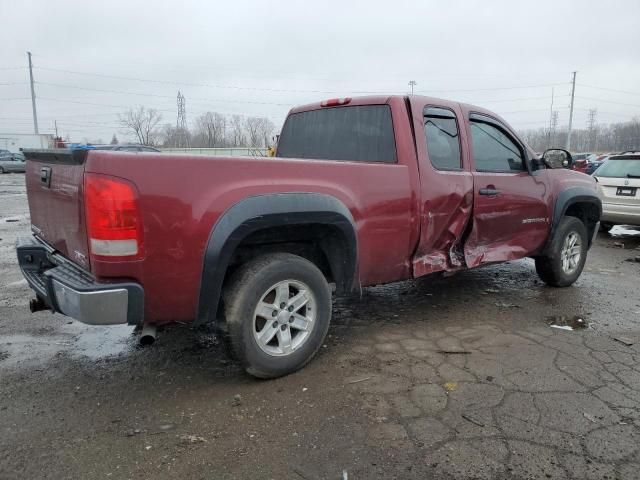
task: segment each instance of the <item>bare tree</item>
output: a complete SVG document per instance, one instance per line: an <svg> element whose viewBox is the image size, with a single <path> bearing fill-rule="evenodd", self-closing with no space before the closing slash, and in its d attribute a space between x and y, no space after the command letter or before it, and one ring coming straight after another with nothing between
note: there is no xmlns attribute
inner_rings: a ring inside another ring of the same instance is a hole
<svg viewBox="0 0 640 480"><path fill-rule="evenodd" d="M242 115L232 115L230 120L231 134L231 138L230 138L232 146L244 146L245 142L245 127Z"/></svg>
<svg viewBox="0 0 640 480"><path fill-rule="evenodd" d="M119 143L115 133L113 135L110 143L113 145L117 145Z"/></svg>
<svg viewBox="0 0 640 480"><path fill-rule="evenodd" d="M262 116L260 124L260 128L259 128L262 141L262 146L266 147L271 145L273 135L275 131L275 126L271 120Z"/></svg>
<svg viewBox="0 0 640 480"><path fill-rule="evenodd" d="M126 131L134 134L139 143L146 145L155 145L159 135L157 127L163 117L158 111L152 108L146 108L141 106L136 109L131 109L123 114L119 115L119 122Z"/></svg>
<svg viewBox="0 0 640 480"><path fill-rule="evenodd" d="M225 116L216 112L207 112L196 119L197 133L204 138L207 147L219 147L224 146L227 120Z"/></svg>
<svg viewBox="0 0 640 480"><path fill-rule="evenodd" d="M258 117L248 117L245 121L246 130L248 135L249 145L247 146L254 147L259 147L261 140L261 128L260 126L262 119Z"/></svg>

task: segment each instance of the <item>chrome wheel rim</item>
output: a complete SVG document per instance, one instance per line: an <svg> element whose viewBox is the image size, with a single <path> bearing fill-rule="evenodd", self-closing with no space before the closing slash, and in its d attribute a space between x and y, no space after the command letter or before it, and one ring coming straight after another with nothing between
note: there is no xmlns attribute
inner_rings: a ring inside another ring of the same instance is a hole
<svg viewBox="0 0 640 480"><path fill-rule="evenodd" d="M561 252L561 262L563 271L567 274L572 274L577 270L582 254L582 244L580 236L575 232L570 232L565 238Z"/></svg>
<svg viewBox="0 0 640 480"><path fill-rule="evenodd" d="M308 339L315 324L316 314L316 299L309 287L302 282L295 280L284 280L273 285L262 295L254 312L253 329L254 340L262 351L273 356L285 356L294 352L303 346Z"/></svg>

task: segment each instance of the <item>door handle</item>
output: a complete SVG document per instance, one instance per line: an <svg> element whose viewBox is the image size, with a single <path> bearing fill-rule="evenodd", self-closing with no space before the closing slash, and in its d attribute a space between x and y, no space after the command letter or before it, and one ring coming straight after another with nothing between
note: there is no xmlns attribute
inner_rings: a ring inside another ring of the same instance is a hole
<svg viewBox="0 0 640 480"><path fill-rule="evenodd" d="M479 192L480 195L493 196L499 195L500 191L496 189L494 189L496 188L491 186L489 187L480 189Z"/></svg>

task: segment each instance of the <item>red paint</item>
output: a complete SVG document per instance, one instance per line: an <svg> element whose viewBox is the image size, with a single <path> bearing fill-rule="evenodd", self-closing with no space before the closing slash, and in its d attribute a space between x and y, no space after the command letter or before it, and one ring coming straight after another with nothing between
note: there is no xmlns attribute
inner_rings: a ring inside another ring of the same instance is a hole
<svg viewBox="0 0 640 480"><path fill-rule="evenodd" d="M397 147L397 164L269 158L210 157L99 151L90 151L84 166L49 165L54 169L52 191L38 186L40 162L28 161L27 180L30 207L34 223L45 231L45 239L75 262L74 251L88 256L82 185L83 173L94 173L127 179L135 185L139 194L138 202L144 237L144 257L136 260L91 259L90 271L102 281L127 278L141 283L145 291L145 319L159 323L193 320L196 313L204 252L212 227L225 210L248 196L280 192L316 192L334 196L349 208L356 223L358 243L358 281L364 286L411 278L438 271L448 271L534 255L540 250L548 235L556 196L565 186L583 184L596 189L591 177L564 170L541 170L534 175L527 172L500 174L475 172L468 120L469 111L489 113L480 109L442 100L413 96L409 100L415 132L415 140L405 97L353 97L348 105L390 104ZM458 117L463 165L462 171L437 171L429 162L422 122L422 111L425 105L441 106L451 109ZM477 191L490 185L501 191L495 198L479 196ZM293 109L290 113L323 108L321 102Z"/></svg>

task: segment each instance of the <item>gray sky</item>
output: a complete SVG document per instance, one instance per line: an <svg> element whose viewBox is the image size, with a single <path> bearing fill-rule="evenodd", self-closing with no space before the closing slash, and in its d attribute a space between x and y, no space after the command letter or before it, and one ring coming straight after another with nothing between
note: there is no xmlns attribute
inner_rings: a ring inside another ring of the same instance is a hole
<svg viewBox="0 0 640 480"><path fill-rule="evenodd" d="M567 124L571 71L578 70L574 126L584 129L589 108L598 108L598 123L624 121L640 115L640 0L522 1L292 1L265 2L253 1L56 1L0 0L0 132L32 133L26 50L33 52L40 132L52 132L55 118L62 133L75 141L103 139L108 142L114 132L123 140L116 115L131 106L144 105L162 110L164 122L176 124L176 90L184 92L189 123L205 111L267 116L279 127L290 106L331 97L355 95L359 92L407 93L409 80L417 81L416 92L478 104L501 114L518 130L548 126L552 84L561 125Z"/></svg>

